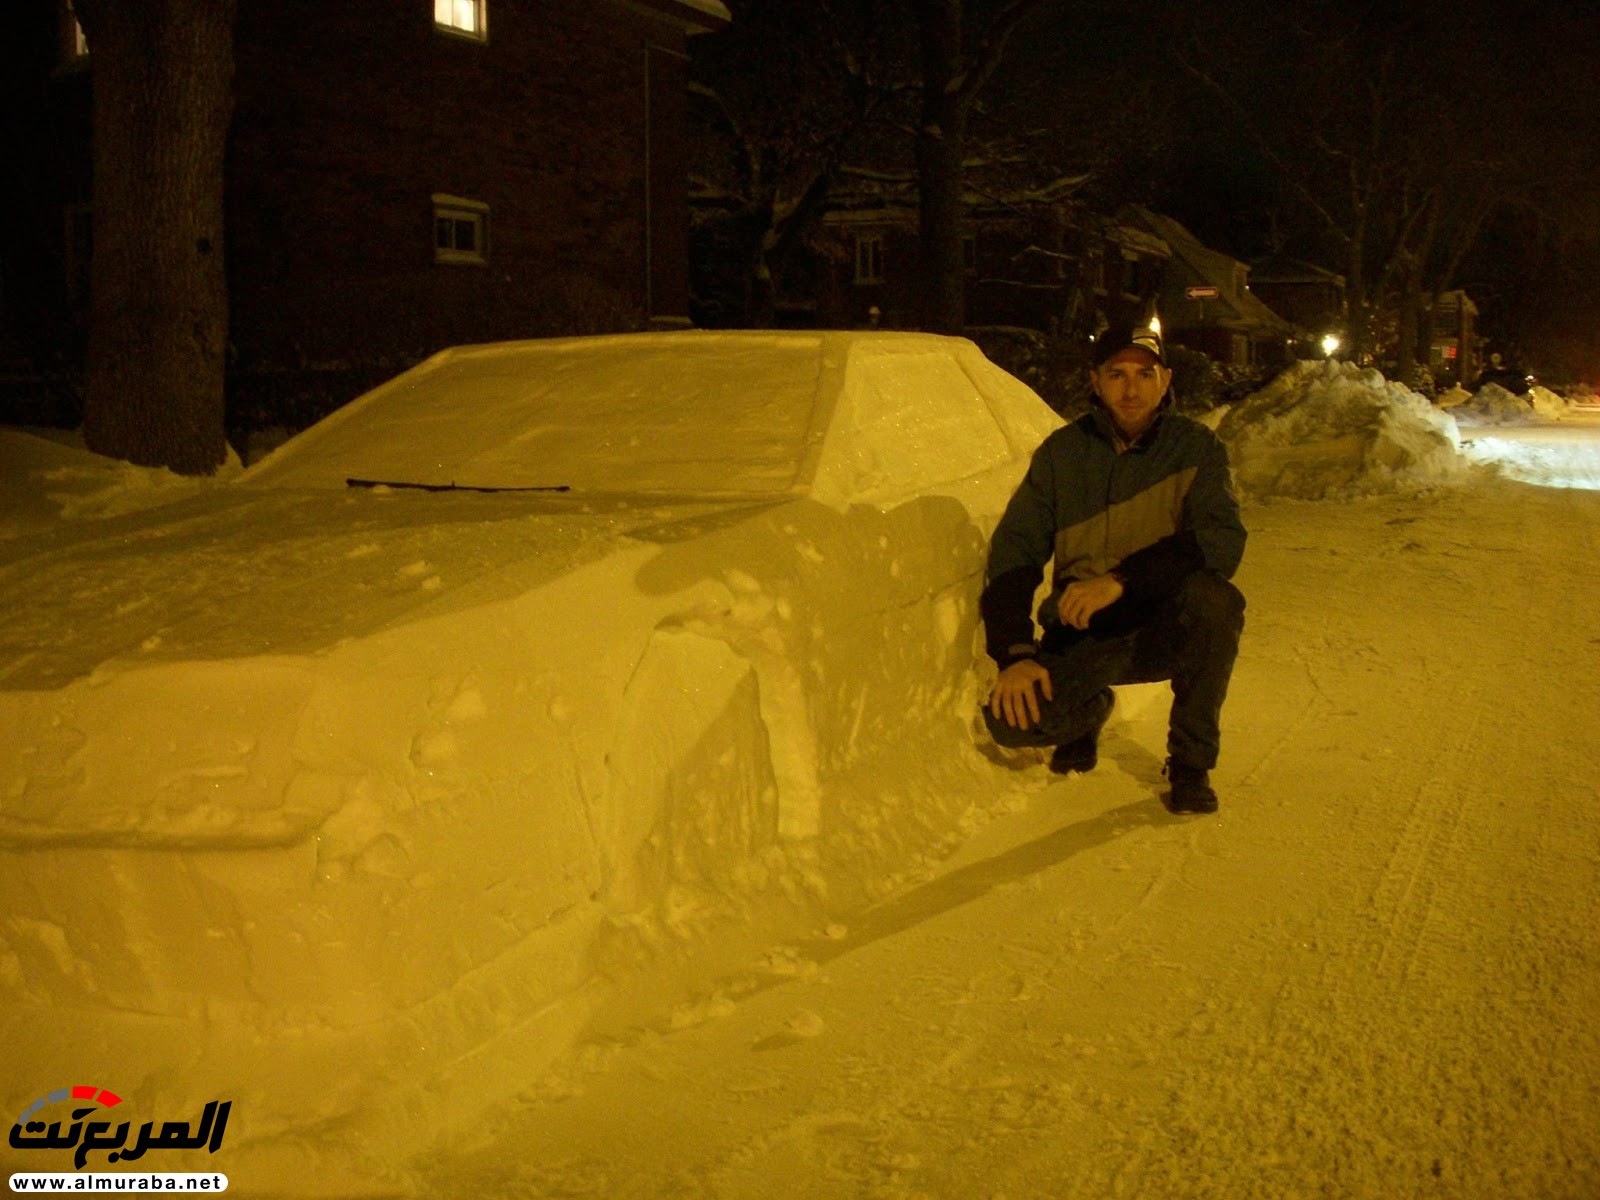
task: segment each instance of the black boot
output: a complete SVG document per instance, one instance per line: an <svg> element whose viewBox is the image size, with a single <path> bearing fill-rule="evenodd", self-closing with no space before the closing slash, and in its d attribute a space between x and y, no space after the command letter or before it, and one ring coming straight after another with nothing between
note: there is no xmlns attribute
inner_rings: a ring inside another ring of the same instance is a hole
<svg viewBox="0 0 1600 1200"><path fill-rule="evenodd" d="M1207 771L1187 766L1169 759L1163 770L1170 784L1169 790L1163 797L1163 802L1169 811L1176 814L1205 814L1217 812L1219 799L1210 785Z"/></svg>
<svg viewBox="0 0 1600 1200"><path fill-rule="evenodd" d="M1088 732L1077 738L1056 746L1049 761L1049 769L1057 774L1084 773L1094 770L1098 760L1098 737L1114 706L1114 693L1107 687L1093 697L1090 704L1092 725Z"/></svg>

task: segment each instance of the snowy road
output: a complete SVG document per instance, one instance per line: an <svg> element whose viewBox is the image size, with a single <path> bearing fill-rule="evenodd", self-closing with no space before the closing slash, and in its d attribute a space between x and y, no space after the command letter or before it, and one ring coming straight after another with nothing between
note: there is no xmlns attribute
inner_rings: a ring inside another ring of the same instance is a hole
<svg viewBox="0 0 1600 1200"><path fill-rule="evenodd" d="M1069 780L992 768L995 793L1013 801L924 883L814 943L786 946L662 1028L594 1043L555 1077L530 1081L520 1106L448 1154L420 1160L407 1189L434 1196L779 1197L1592 1197L1600 1193L1600 778L1594 732L1600 712L1600 493L1489 480L1431 498L1256 505L1241 582L1251 609L1227 715L1219 817L1173 820L1155 803L1164 715L1159 705L1112 724L1095 774Z"/></svg>
<svg viewBox="0 0 1600 1200"><path fill-rule="evenodd" d="M1600 408L1572 410L1560 424L1490 426L1462 428L1463 447L1469 458L1497 464L1508 476L1542 485L1600 490Z"/></svg>

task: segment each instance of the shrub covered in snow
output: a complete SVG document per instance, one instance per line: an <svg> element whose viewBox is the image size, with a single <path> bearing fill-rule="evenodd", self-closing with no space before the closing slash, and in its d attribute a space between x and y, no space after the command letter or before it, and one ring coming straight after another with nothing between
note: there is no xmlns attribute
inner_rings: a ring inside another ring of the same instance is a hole
<svg viewBox="0 0 1600 1200"><path fill-rule="evenodd" d="M1335 361L1311 361L1298 363L1231 409L1218 425L1219 435L1229 444L1236 481L1242 493L1255 497L1332 498L1407 490L1448 481L1462 470L1458 433L1452 419L1403 385L1386 380L1378 371Z"/></svg>
<svg viewBox="0 0 1600 1200"><path fill-rule="evenodd" d="M989 360L1027 384L1059 415L1071 420L1089 409L1092 400L1087 375L1090 364L1090 342L1086 337L1063 333L1053 334L1027 328L1008 326L967 327L965 334L978 345Z"/></svg>
<svg viewBox="0 0 1600 1200"><path fill-rule="evenodd" d="M1172 393L1174 405L1180 411L1195 414L1212 410L1223 402L1224 380L1215 361L1203 353L1178 345L1167 345L1167 357L1173 373Z"/></svg>

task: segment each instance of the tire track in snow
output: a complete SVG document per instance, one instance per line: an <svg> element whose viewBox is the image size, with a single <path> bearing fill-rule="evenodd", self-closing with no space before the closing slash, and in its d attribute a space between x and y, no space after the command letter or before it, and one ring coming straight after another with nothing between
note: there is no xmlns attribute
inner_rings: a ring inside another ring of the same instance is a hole
<svg viewBox="0 0 1600 1200"><path fill-rule="evenodd" d="M1467 693L1465 709L1470 715L1458 733L1446 739L1430 756L1422 785L1415 790L1391 853L1372 897L1372 906L1383 935L1375 972L1379 980L1388 978L1399 960L1402 985L1410 980L1413 965L1434 916L1440 887L1449 876L1448 863L1462 854L1456 843L1472 800L1460 785L1464 753L1477 739L1485 711L1482 683Z"/></svg>

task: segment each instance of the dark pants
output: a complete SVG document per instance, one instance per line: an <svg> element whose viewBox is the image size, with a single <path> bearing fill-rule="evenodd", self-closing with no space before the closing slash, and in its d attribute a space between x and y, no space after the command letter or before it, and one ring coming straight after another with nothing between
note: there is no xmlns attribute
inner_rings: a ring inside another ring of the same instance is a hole
<svg viewBox="0 0 1600 1200"><path fill-rule="evenodd" d="M1050 672L1054 699L1041 702L1041 721L1027 730L1014 729L984 705L984 718L996 743L1009 747L1035 747L1067 743L1092 732L1103 709L1095 699L1108 686L1171 680L1174 694L1168 737L1168 755L1174 762L1208 771L1216 765L1220 744L1220 716L1243 628L1245 601L1238 589L1216 571L1204 570L1191 574L1148 623L1125 635L1105 638L1082 637L1058 652L1042 649L1037 660Z"/></svg>

